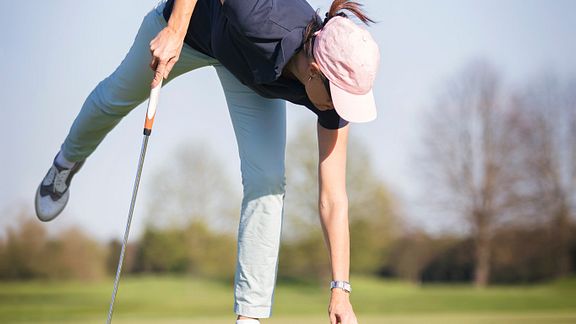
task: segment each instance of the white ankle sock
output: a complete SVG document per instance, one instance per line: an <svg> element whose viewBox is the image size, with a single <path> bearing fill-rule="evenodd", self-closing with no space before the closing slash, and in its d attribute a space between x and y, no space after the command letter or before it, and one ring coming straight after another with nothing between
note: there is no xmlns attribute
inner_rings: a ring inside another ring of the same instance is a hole
<svg viewBox="0 0 576 324"><path fill-rule="evenodd" d="M252 319L241 319L236 321L236 324L259 324L260 322L258 320Z"/></svg>
<svg viewBox="0 0 576 324"><path fill-rule="evenodd" d="M75 162L72 162L66 159L60 151L57 155L56 159L56 163L62 167L69 169L73 167L75 164Z"/></svg>

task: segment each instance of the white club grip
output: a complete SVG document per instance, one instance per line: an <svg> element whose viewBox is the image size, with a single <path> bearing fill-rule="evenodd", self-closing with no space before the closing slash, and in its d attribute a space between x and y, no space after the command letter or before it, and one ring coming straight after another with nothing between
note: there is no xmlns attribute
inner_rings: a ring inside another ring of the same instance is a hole
<svg viewBox="0 0 576 324"><path fill-rule="evenodd" d="M159 95L162 84L162 79L160 82L155 88L151 89L146 116L144 128L144 135L150 136L156 112L159 99Z"/></svg>

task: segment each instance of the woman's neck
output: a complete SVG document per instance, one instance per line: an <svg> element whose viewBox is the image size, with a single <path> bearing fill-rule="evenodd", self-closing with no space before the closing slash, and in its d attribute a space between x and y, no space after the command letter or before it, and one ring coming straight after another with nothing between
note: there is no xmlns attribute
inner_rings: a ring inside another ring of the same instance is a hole
<svg viewBox="0 0 576 324"><path fill-rule="evenodd" d="M303 84L306 82L308 73L307 72L309 64L308 58L302 49L291 58L284 68L282 74L284 77L296 80Z"/></svg>

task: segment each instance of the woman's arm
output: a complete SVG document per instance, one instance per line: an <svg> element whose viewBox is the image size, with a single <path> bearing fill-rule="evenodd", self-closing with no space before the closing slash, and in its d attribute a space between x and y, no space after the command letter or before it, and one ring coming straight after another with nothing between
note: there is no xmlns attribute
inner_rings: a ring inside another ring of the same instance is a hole
<svg viewBox="0 0 576 324"><path fill-rule="evenodd" d="M191 17L198 0L175 0L172 12L166 28L163 29L150 43L150 49L152 57L150 66L155 73L152 83L152 88L159 84L162 78L167 78L171 70L179 58L183 43Z"/></svg>
<svg viewBox="0 0 576 324"><path fill-rule="evenodd" d="M348 220L348 200L346 190L346 154L349 126L334 130L326 129L318 124L317 128L319 151L319 211L323 232L330 256L332 275L332 280L343 281L349 281L350 253L349 225ZM349 300L349 294L340 288L332 289L329 310L330 319L332 324L340 323L345 324L357 324L356 318Z"/></svg>

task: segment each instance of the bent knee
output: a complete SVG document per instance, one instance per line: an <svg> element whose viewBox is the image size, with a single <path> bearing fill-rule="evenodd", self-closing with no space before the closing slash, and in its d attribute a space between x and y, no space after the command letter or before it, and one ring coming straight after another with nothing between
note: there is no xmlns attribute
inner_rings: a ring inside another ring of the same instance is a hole
<svg viewBox="0 0 576 324"><path fill-rule="evenodd" d="M243 172L243 179L244 197L257 197L267 195L285 194L286 181L283 167L276 170L265 172L253 172L250 174L244 174L248 172Z"/></svg>

